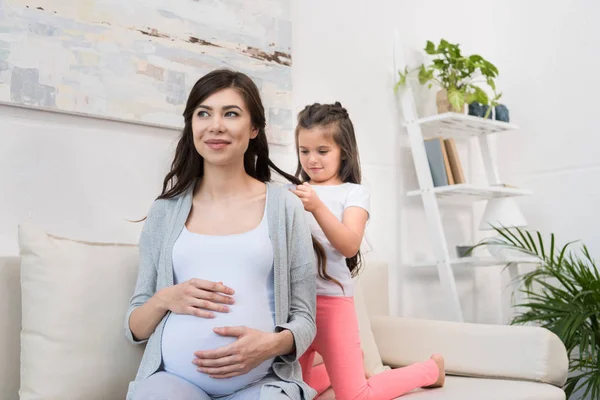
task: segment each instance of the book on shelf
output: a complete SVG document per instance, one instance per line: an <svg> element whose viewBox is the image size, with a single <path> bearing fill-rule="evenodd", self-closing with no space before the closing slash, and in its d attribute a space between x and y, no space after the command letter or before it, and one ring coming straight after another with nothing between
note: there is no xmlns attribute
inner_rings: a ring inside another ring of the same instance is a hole
<svg viewBox="0 0 600 400"><path fill-rule="evenodd" d="M453 180L449 166L447 154L442 138L436 137L437 138L428 139L424 141L425 148L434 186L436 187L441 186L445 186L453 182Z"/></svg>
<svg viewBox="0 0 600 400"><path fill-rule="evenodd" d="M444 144L447 152L450 166L455 184L459 184L466 183L462 166L459 155L457 149L455 140L453 138L449 138L444 140Z"/></svg>
<svg viewBox="0 0 600 400"><path fill-rule="evenodd" d="M445 139L441 137L438 137L424 140L425 149L432 177L434 187L465 183L464 174L454 139Z"/></svg>

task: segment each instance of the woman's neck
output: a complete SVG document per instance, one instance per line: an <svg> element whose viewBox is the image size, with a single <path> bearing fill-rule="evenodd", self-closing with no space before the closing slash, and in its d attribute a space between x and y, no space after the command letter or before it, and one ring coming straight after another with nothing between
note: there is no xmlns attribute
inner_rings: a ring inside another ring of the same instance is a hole
<svg viewBox="0 0 600 400"><path fill-rule="evenodd" d="M204 175L195 191L195 195L208 200L222 200L234 197L242 193L247 193L257 181L246 173L243 165L229 166L221 166L207 165L205 162L204 171Z"/></svg>

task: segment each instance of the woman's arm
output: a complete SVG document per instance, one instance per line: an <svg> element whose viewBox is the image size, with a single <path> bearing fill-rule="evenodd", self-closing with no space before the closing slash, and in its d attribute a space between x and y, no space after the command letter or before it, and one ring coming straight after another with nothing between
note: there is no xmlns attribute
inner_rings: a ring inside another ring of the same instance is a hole
<svg viewBox="0 0 600 400"><path fill-rule="evenodd" d="M234 290L220 283L194 278L176 285L164 288L156 292L157 282L157 268L164 235L162 225L166 217L164 200L159 200L154 202L149 212L141 234L139 243L140 263L135 291L131 299L125 322L126 335L132 343L143 343L150 337L166 314L170 311L178 314L188 314L203 318L215 318L214 312L229 312L229 306L235 302L230 296L234 294Z"/></svg>
<svg viewBox="0 0 600 400"><path fill-rule="evenodd" d="M146 339L151 335L166 313L170 311L178 314L187 314L203 318L215 318L214 311L226 313L230 311L228 305L235 303L233 299L227 295L234 295L234 290L220 283L193 278L179 284L161 289L146 302L132 312L129 324L135 338Z"/></svg>
<svg viewBox="0 0 600 400"><path fill-rule="evenodd" d="M289 283L290 299L290 307L289 318L287 322L276 327L276 332L284 333L287 329L293 336L293 347L288 353L280 355L283 360L290 363L295 361L308 349L316 334L316 261L312 243L312 239L310 231L301 202L294 196L286 194L287 210L287 234L288 262L290 266L290 279Z"/></svg>
<svg viewBox="0 0 600 400"><path fill-rule="evenodd" d="M145 343L167 311L162 311L154 296L156 291L157 273L157 267L160 254L161 243L160 228L165 217L165 206L164 201L158 200L152 204L143 227L139 242L139 267L136 285L125 319L125 330L127 338L133 343Z"/></svg>
<svg viewBox="0 0 600 400"><path fill-rule="evenodd" d="M369 217L368 213L365 209L358 207L350 207L345 210L341 222L336 217L320 199L314 190L307 182L301 185L298 185L296 190L292 190L302 201L305 209L312 213L327 238L334 248L340 252L344 257L349 258L355 256L359 251L362 241L367 221Z"/></svg>
<svg viewBox="0 0 600 400"><path fill-rule="evenodd" d="M160 322L168 311L158 297L155 295L150 298L147 302L133 310L130 315L129 322L129 327L134 342L142 342L148 339L153 333Z"/></svg>
<svg viewBox="0 0 600 400"><path fill-rule="evenodd" d="M234 342L226 346L213 350L194 352L195 358L193 362L198 368L198 370L216 379L224 379L248 373L266 360L292 353L294 349L294 341L293 334L288 330L272 333L249 328L244 326L224 327L214 328L214 332L220 336L236 338Z"/></svg>

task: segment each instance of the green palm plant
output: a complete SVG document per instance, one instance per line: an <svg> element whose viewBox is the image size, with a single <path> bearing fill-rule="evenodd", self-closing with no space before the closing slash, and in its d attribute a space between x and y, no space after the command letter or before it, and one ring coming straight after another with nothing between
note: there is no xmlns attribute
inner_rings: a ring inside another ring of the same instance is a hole
<svg viewBox="0 0 600 400"><path fill-rule="evenodd" d="M585 396L591 395L590 399L600 399L600 271L585 245L576 250L572 250L572 241L561 247L556 247L554 234L550 235L549 243L545 242L540 232L532 232L518 228L510 229L494 227L499 236L485 239L471 249L481 246L500 246L540 258L540 266L532 271L519 276L525 300L521 304L517 304L517 314L510 324L532 324L544 327L555 333L563 342L568 353L570 375L564 388L568 398L576 391L583 391Z"/></svg>

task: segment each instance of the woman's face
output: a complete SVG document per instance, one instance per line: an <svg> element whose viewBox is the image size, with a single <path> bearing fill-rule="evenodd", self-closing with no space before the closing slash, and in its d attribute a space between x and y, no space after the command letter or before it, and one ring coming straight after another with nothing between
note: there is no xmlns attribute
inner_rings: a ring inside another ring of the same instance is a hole
<svg viewBox="0 0 600 400"><path fill-rule="evenodd" d="M228 88L214 93L197 106L192 117L192 130L195 147L206 163L217 166L222 166L243 163L243 157L249 145L249 140L255 138L258 134L258 130L252 126L251 116L241 95L234 88Z"/></svg>

